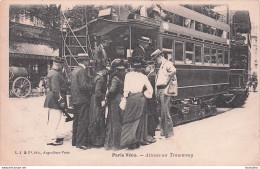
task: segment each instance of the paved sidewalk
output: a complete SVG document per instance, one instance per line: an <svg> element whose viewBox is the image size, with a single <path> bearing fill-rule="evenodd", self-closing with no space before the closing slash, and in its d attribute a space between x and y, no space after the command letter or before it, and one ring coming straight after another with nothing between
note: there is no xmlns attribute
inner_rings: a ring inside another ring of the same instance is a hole
<svg viewBox="0 0 260 169"><path fill-rule="evenodd" d="M240 165L247 166L260 165L259 146L259 94L251 92L247 102L243 107L234 109L219 109L219 111L226 111L226 112L213 117L174 127L174 137L171 139L166 139L159 137L159 132L156 133L157 142L147 146L143 146L137 150L133 150L107 151L103 148L95 148L88 150L81 150L71 146L71 140L72 122L66 123L64 127L65 139L63 146L46 146L45 137L47 118L47 112L43 107L44 97L35 97L23 99L15 98L11 98L8 103L10 107L8 112L4 115L5 119L3 124L6 128L2 129L6 142L2 142L6 149L6 155L12 164L23 165L91 165L95 164L104 165L122 165L126 164L151 165Z"/></svg>

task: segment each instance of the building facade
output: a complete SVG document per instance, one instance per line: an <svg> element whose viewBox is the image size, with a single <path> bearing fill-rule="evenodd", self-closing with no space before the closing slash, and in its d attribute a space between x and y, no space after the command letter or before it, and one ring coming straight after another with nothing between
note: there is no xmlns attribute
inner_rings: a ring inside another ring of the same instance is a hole
<svg viewBox="0 0 260 169"><path fill-rule="evenodd" d="M258 39L257 32L258 34L258 29L257 25L253 22L252 23L251 39L251 73L257 73L258 71L258 63L259 59L258 50Z"/></svg>
<svg viewBox="0 0 260 169"><path fill-rule="evenodd" d="M46 29L43 26L42 22L34 18L32 21L27 19L22 15L15 18L9 22L9 66L25 67L29 74L29 79L32 83L32 87L37 87L38 84L41 77L47 76L48 69L50 69L52 65L52 61L54 57L59 55L59 49L53 49L50 44L51 40L44 38L43 34L46 33Z"/></svg>

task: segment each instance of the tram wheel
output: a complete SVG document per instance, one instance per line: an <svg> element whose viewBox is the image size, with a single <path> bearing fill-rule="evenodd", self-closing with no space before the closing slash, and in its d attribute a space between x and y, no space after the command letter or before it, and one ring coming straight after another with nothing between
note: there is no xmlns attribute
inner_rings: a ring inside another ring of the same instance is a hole
<svg viewBox="0 0 260 169"><path fill-rule="evenodd" d="M244 105L248 97L248 92L243 93L245 94L234 94L228 97L224 97L223 95L219 96L219 97L216 102L217 107L228 107L233 108L240 107Z"/></svg>

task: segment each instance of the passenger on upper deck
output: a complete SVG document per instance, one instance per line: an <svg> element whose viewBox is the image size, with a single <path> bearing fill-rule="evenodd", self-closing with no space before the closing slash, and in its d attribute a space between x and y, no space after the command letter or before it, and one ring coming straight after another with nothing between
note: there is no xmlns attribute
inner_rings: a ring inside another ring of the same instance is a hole
<svg viewBox="0 0 260 169"><path fill-rule="evenodd" d="M148 17L154 18L155 19L161 21L165 19L166 15L156 4L152 9L147 11L148 15Z"/></svg>

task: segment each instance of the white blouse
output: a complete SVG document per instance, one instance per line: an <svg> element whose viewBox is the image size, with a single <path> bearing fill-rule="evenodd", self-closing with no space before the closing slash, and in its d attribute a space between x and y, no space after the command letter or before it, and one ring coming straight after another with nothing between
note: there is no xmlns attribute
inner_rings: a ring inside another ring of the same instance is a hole
<svg viewBox="0 0 260 169"><path fill-rule="evenodd" d="M128 97L129 93L138 93L142 92L144 87L148 88L147 89L144 93L144 96L147 98L152 98L153 92L153 88L150 83L148 79L144 74L137 72L130 72L125 75L124 89L124 97Z"/></svg>

